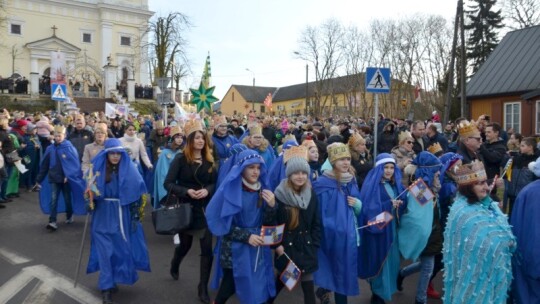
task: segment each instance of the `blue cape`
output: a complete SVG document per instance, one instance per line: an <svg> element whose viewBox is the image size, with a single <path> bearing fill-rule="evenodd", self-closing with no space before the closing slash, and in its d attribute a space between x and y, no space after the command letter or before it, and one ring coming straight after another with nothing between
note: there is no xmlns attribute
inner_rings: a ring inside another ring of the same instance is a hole
<svg viewBox="0 0 540 304"><path fill-rule="evenodd" d="M237 140L235 136L227 135L223 137L219 137L214 134L213 134L211 138L217 153L219 160L219 165L221 166L224 161L229 157L229 149L235 144L239 143L238 138Z"/></svg>
<svg viewBox="0 0 540 304"><path fill-rule="evenodd" d="M159 208L161 199L166 196L168 191L163 187L164 181L170 166L173 160L177 154L181 153L180 149L174 151L166 147L161 153L159 157L154 170L153 191L153 206L155 209Z"/></svg>
<svg viewBox="0 0 540 304"><path fill-rule="evenodd" d="M359 294L358 275L359 268L365 266L358 263L358 252L355 219L355 215L353 209L348 205L346 196L360 197L356 181L354 179L338 189L338 185L335 179L323 175L316 180L313 184L313 188L316 192L319 203L319 213L321 221L322 231L321 242L318 254L319 269L314 274L314 280L315 284L322 287L345 295L352 296Z"/></svg>
<svg viewBox="0 0 540 304"><path fill-rule="evenodd" d="M540 179L524 187L517 196L511 215L510 223L517 242L517 248L513 260L513 265L514 280L512 290L517 303L540 303L540 220L540 205L538 199L540 196Z"/></svg>
<svg viewBox="0 0 540 304"><path fill-rule="evenodd" d="M239 153L247 149L248 149L246 145L239 143L237 143L232 146L229 150L229 155L227 159L222 163L221 162L218 171L218 176L216 184L216 188L218 188L234 165L237 163L237 157Z"/></svg>
<svg viewBox="0 0 540 304"><path fill-rule="evenodd" d="M71 198L73 210L73 213L77 215L82 215L86 214L84 195L86 184L82 176L82 171L77 151L73 145L67 140L65 140L58 145L51 144L47 148L42 160L46 157L50 157L50 167L54 167L56 159L55 154L58 155L58 159L60 160L64 175L66 177L71 188ZM51 188L47 174L41 185L42 187L39 193L40 205L41 209L44 214L50 214ZM58 213L64 213L66 208L63 195L59 195L57 209Z"/></svg>

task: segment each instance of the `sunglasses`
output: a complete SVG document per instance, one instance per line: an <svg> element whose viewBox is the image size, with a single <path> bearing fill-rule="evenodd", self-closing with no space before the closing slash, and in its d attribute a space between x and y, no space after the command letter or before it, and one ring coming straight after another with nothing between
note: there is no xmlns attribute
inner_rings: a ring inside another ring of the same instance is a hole
<svg viewBox="0 0 540 304"><path fill-rule="evenodd" d="M407 144L413 144L413 141L406 141Z"/></svg>

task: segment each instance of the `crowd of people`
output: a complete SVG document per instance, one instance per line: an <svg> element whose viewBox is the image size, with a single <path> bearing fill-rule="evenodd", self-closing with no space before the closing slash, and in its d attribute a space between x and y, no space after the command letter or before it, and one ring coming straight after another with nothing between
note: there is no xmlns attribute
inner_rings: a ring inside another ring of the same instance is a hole
<svg viewBox="0 0 540 304"><path fill-rule="evenodd" d="M55 233L60 227L58 214L66 213L65 224L72 224L75 215L92 213L90 258L86 272L100 272L98 285L105 303L111 303L118 284L134 284L138 278L137 271L150 271L148 252L141 223L145 208L157 209L171 200L191 205L192 225L175 235L169 274L173 280L182 280L181 267L195 239L199 241L200 250L198 296L202 303L226 303L234 293L241 303L274 303L284 287L291 289L300 284L305 303L347 303L347 298L360 294L359 279L367 280L372 303L384 303L403 288L403 283L412 273L419 272L415 303L426 303L428 298L442 298L445 303L540 303L539 254L540 229L536 220L540 213L535 195L540 194L540 154L536 139L505 130L485 114L474 121L461 118L442 126L436 113L427 121L410 121L379 116L377 122L353 117L258 117L252 112L246 117L227 117L217 114L200 119L176 120L171 117L161 120L151 116L109 118L102 113L63 115L50 112L30 114L3 110L0 114L0 190L0 208L4 208L24 190L39 190L41 210L50 217L45 228ZM443 272L444 293L435 290L431 280ZM214 299L209 296L209 285L218 290ZM270 229L273 242L267 240L266 229Z"/></svg>

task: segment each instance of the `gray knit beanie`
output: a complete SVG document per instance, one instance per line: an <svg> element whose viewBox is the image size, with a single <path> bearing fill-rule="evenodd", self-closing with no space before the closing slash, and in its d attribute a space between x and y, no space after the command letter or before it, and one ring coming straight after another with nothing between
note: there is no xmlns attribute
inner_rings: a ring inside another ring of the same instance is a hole
<svg viewBox="0 0 540 304"><path fill-rule="evenodd" d="M300 171L305 172L309 177L310 173L310 169L311 170L308 164L307 160L301 157L293 157L287 161L286 166L286 174L287 178L294 173Z"/></svg>

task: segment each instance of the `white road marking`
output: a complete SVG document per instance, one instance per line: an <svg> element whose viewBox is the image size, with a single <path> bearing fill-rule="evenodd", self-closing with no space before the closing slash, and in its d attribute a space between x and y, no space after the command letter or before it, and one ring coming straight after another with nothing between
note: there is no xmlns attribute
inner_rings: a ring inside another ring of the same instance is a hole
<svg viewBox="0 0 540 304"><path fill-rule="evenodd" d="M73 281L65 276L43 265L36 265L23 268L17 275L0 287L0 303L6 303L31 281L36 278L43 282L43 284L35 288L30 294L25 303L51 303L49 302L40 302L44 299L51 298L53 293L58 290L75 300L79 303L84 304L98 304L102 303L101 299L93 294L91 291L81 285L73 289ZM31 301L32 298L39 299L35 301Z"/></svg>
<svg viewBox="0 0 540 304"><path fill-rule="evenodd" d="M32 260L28 258L8 250L4 248L0 248L0 256L13 265L23 264L31 261Z"/></svg>
<svg viewBox="0 0 540 304"><path fill-rule="evenodd" d="M55 288L50 284L39 281L30 293L25 299L25 301L21 304L43 304L54 303L52 302L55 292Z"/></svg>

